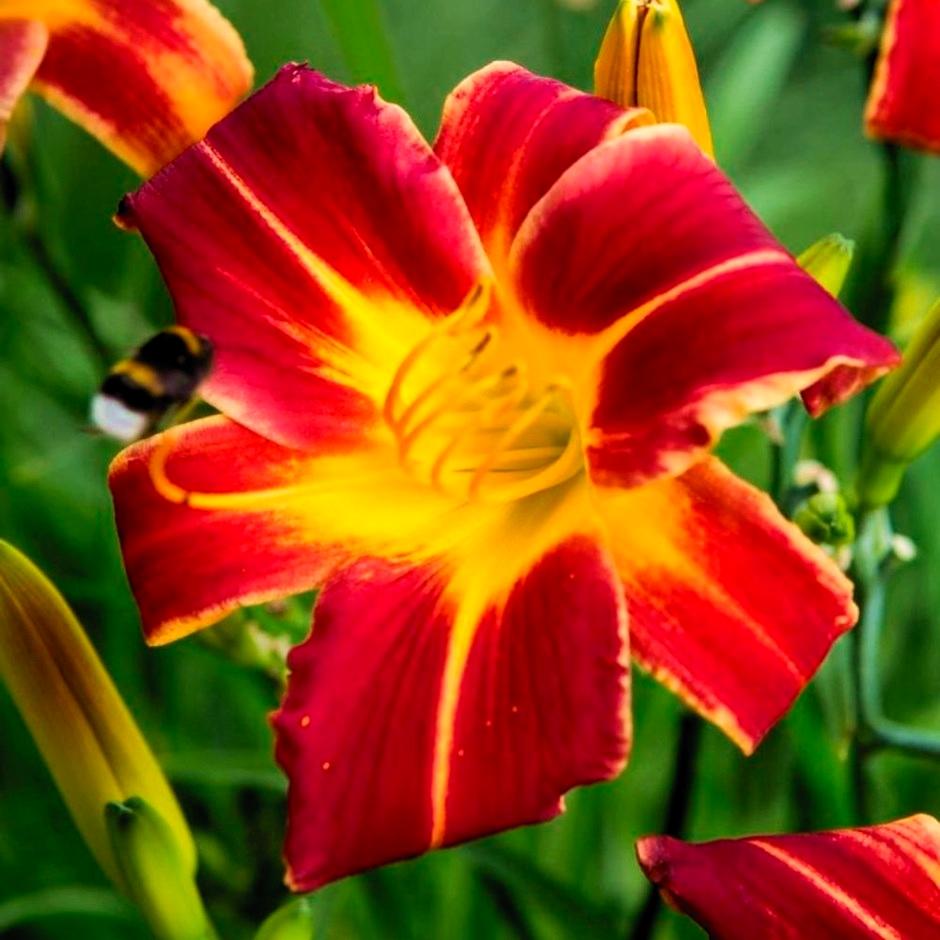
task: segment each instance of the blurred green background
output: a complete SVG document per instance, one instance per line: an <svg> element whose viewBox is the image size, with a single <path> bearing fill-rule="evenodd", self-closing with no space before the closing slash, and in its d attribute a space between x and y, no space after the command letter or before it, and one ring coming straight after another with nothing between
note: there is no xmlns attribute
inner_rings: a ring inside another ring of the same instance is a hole
<svg viewBox="0 0 940 940"><path fill-rule="evenodd" d="M262 674L240 667L198 638L148 651L122 574L104 475L118 447L85 431L88 401L103 368L28 248L28 230L35 230L90 312L108 355L117 358L171 318L169 302L143 242L112 227L110 213L136 178L83 132L34 99L30 158L38 169L23 195L36 215L2 220L0 248L0 535L34 557L72 602L177 787L202 851L201 883L223 939L239 940L287 895L281 884L282 781L273 764L266 715L276 705L277 687ZM635 681L636 737L631 765L617 782L571 793L568 813L556 821L350 879L317 893L314 907L321 937L625 938L648 889L632 856L635 838L662 828L682 708L673 697L639 674ZM827 27L849 21L831 2L769 0L757 8L738 0L687 0L683 7L697 48L721 163L772 229L795 252L832 230L857 238L873 216L880 186L879 150L861 136L864 66L851 52L826 41ZM10 700L0 691L0 935L12 938L142 938L148 935L137 914L113 893L82 844ZM507 58L589 89L593 59L614 0L384 0L381 4L405 101L426 134L433 135L444 95L461 77L492 59ZM695 777L688 836L695 838L855 824L831 666L751 759L744 759L722 735L706 727ZM897 527L916 541L920 555L893 581L883 657L888 713L899 720L940 728L940 532L939 453L923 458L910 474L895 512ZM302 59L341 79L369 77L370 57L354 65L317 0L217 0L244 36L260 84L284 61ZM940 288L940 161L917 157L904 172L918 172L917 188L903 242L894 330L903 337ZM940 814L940 766L904 756L884 754L872 760L871 822L923 811ZM766 486L769 449L760 431L751 426L729 434L722 450L743 473ZM843 413L814 436L822 455L845 475L851 470L851 422ZM693 924L666 910L657 921L657 939L701 936Z"/></svg>

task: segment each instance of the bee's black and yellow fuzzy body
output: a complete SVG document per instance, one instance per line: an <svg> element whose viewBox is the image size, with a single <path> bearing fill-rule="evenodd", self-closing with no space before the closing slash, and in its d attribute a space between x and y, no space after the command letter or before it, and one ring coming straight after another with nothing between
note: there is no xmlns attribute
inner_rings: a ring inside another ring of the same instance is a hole
<svg viewBox="0 0 940 940"><path fill-rule="evenodd" d="M208 375L212 365L213 349L209 339L181 326L173 326L161 331L149 339L128 358L120 361L109 372L92 402L92 421L101 432L125 441L136 440L152 431L168 412L189 402Z"/></svg>

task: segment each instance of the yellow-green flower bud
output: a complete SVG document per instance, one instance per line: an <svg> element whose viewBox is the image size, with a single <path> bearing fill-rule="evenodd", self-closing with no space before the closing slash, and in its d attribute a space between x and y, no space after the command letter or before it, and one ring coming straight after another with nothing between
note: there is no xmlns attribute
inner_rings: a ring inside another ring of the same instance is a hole
<svg viewBox="0 0 940 940"><path fill-rule="evenodd" d="M105 804L141 795L167 821L184 871L191 877L197 864L194 843L173 792L135 722L72 611L50 581L26 557L9 545L0 541L0 678L8 687L84 839L104 871L120 888L124 886L120 865L116 862L105 822Z"/></svg>
<svg viewBox="0 0 940 940"><path fill-rule="evenodd" d="M853 543L855 536L854 520L843 497L839 493L821 492L810 497L798 506L793 517L794 522L809 538L818 544L838 548Z"/></svg>
<svg viewBox="0 0 940 940"><path fill-rule="evenodd" d="M160 814L143 799L133 797L122 803L109 802L103 811L114 857L120 869L125 893L140 909L157 940L211 940L214 936L193 878L180 854L175 834Z"/></svg>
<svg viewBox="0 0 940 940"><path fill-rule="evenodd" d="M865 444L857 491L860 503L869 508L885 505L894 499L908 465L932 444L940 432L940 302L932 308L910 343L900 367L885 378L871 402L867 415Z"/></svg>
<svg viewBox="0 0 940 940"><path fill-rule="evenodd" d="M693 50L677 0L621 0L605 34L595 66L595 93L624 107L641 107L649 109L660 122L680 123L686 126L704 152L713 157L712 136Z"/></svg>
<svg viewBox="0 0 940 940"><path fill-rule="evenodd" d="M802 253L797 260L801 267L811 276L829 293L835 297L839 295L851 265L854 252L854 243L836 232L820 239Z"/></svg>

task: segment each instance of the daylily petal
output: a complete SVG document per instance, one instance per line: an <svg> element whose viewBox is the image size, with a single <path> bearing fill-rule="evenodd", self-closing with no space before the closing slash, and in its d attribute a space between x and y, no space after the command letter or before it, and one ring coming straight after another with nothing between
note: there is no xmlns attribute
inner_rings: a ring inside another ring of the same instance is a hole
<svg viewBox="0 0 940 940"><path fill-rule="evenodd" d="M762 936L787 940L857 940L910 940L940 936L940 823L928 815L918 815L883 825L816 833L723 840L694 845L668 837L646 837L637 843L638 860L648 878L659 887L668 902L697 921L715 940L753 940Z"/></svg>
<svg viewBox="0 0 940 940"><path fill-rule="evenodd" d="M302 66L286 66L278 76L123 204L118 217L124 224L139 228L157 258L174 299L180 321L210 337L216 348L216 370L206 389L206 398L235 419L281 443L302 448L320 444L323 409L334 413L338 430L353 434L376 417L376 400L386 391L395 367L427 328L427 317L452 312L489 267L455 183L402 110L380 100L372 88L345 88Z"/></svg>
<svg viewBox="0 0 940 940"><path fill-rule="evenodd" d="M513 245L513 267L521 299L529 313L543 323L566 334L597 333L629 314L730 262L741 265L789 257L711 161L704 156L686 129L675 124L640 128L597 147L568 169L528 216Z"/></svg>
<svg viewBox="0 0 940 940"><path fill-rule="evenodd" d="M441 493L402 468L397 447L391 440L361 439L355 445L330 438L330 415L319 416L325 434L317 453L283 447L222 416L192 422L136 444L119 454L111 468L110 481L127 573L142 612L148 642L164 644L215 622L236 607L302 591L323 582L336 566L366 556L419 564L445 555L476 571L478 582L497 594L508 587L552 545L582 526L587 515L586 486L572 499L564 488L510 505L475 503Z"/></svg>
<svg viewBox="0 0 940 940"><path fill-rule="evenodd" d="M134 0L1 0L0 19L23 17L44 23L49 33L48 49L36 73L35 88L72 119L83 126L142 175L150 175L205 133L251 87L252 69L236 30L205 0L163 0L159 3L144 3Z"/></svg>
<svg viewBox="0 0 940 940"><path fill-rule="evenodd" d="M937 107L935 90L940 84L940 6L933 0L891 0L881 41L880 52L866 107L865 126L871 136L919 149L940 152L940 111Z"/></svg>
<svg viewBox="0 0 940 940"><path fill-rule="evenodd" d="M751 414L779 405L804 388L808 410L815 414L859 389L898 362L899 356L889 341L861 327L817 284L782 255L709 276L696 287L682 290L640 321L613 347L601 366L594 409L586 439L594 479L608 484L635 485L663 474L677 475L691 465L723 432Z"/></svg>
<svg viewBox="0 0 940 940"><path fill-rule="evenodd" d="M587 538L572 538L548 551L506 595L479 607L454 587L446 567L432 563L417 568L366 559L338 576L320 593L311 638L291 653L288 693L274 720L278 736L277 757L291 779L286 854L291 888L302 892L372 866L517 825L547 820L562 810L562 795L571 787L616 775L626 759L629 737L626 625L620 588L602 550Z"/></svg>
<svg viewBox="0 0 940 940"><path fill-rule="evenodd" d="M858 613L851 599L851 584L828 557L777 511L768 496L736 477L715 458L707 458L677 479L662 479L633 490L598 490L600 512L607 521L612 553L623 581L630 614L632 648L636 660L749 753L792 703L814 673L837 637L854 623Z"/></svg>
<svg viewBox="0 0 940 940"><path fill-rule="evenodd" d="M812 384L811 403L819 411L891 366L898 358L888 342L858 325L779 245L682 127L662 125L638 130L598 147L571 167L531 212L513 245L511 261L524 314L534 319L533 332L557 346L557 365L569 375L579 391L581 412L590 416L585 434L596 480L633 486L663 473L677 474L691 464L721 431L751 411L771 407Z"/></svg>
<svg viewBox="0 0 940 940"><path fill-rule="evenodd" d="M28 20L15 20L5 21L0 18L0 151L5 147L6 127L17 103L29 84L46 50L48 35L46 28L39 22Z"/></svg>
<svg viewBox="0 0 940 940"><path fill-rule="evenodd" d="M454 175L494 263L499 266L526 214L568 167L602 141L615 138L630 128L652 122L652 116L642 109L623 110L612 103L574 89L558 81L535 75L511 62L494 62L465 79L447 98L435 150Z"/></svg>
<svg viewBox="0 0 940 940"><path fill-rule="evenodd" d="M302 591L319 584L338 562L369 554L398 557L444 548L465 529L451 501L409 478L400 467L392 444L362 441L354 449L325 441L318 455L283 447L219 415L181 426L124 450L111 466L110 481L127 573L142 613L145 633L150 643L163 644L215 622L236 607ZM329 415L319 419L329 429Z"/></svg>
<svg viewBox="0 0 940 940"><path fill-rule="evenodd" d="M280 505L272 504L269 491L295 485L311 458L271 442L220 416L187 424L172 431L172 451L167 461L167 474L176 484L192 490L256 494L227 509L208 510L173 503L156 491L149 467L162 437L151 438L122 452L112 466L109 479L127 574L142 614L145 634L149 643L164 644L216 621L241 604L254 603L313 588L321 579L333 560L328 552L304 541L308 521L285 498Z"/></svg>

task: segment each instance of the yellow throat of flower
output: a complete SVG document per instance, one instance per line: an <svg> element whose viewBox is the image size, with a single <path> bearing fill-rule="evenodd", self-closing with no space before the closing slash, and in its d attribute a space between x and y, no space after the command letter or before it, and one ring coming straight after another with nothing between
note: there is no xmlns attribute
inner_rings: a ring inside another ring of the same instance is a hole
<svg viewBox="0 0 940 940"><path fill-rule="evenodd" d="M469 501L507 503L568 482L583 471L583 453L569 387L563 378L535 383L515 344L507 343L498 326L487 321L490 297L489 285L477 285L458 310L439 324L408 353L396 372L385 401L384 416L397 441L402 466L415 477L445 493Z"/></svg>

